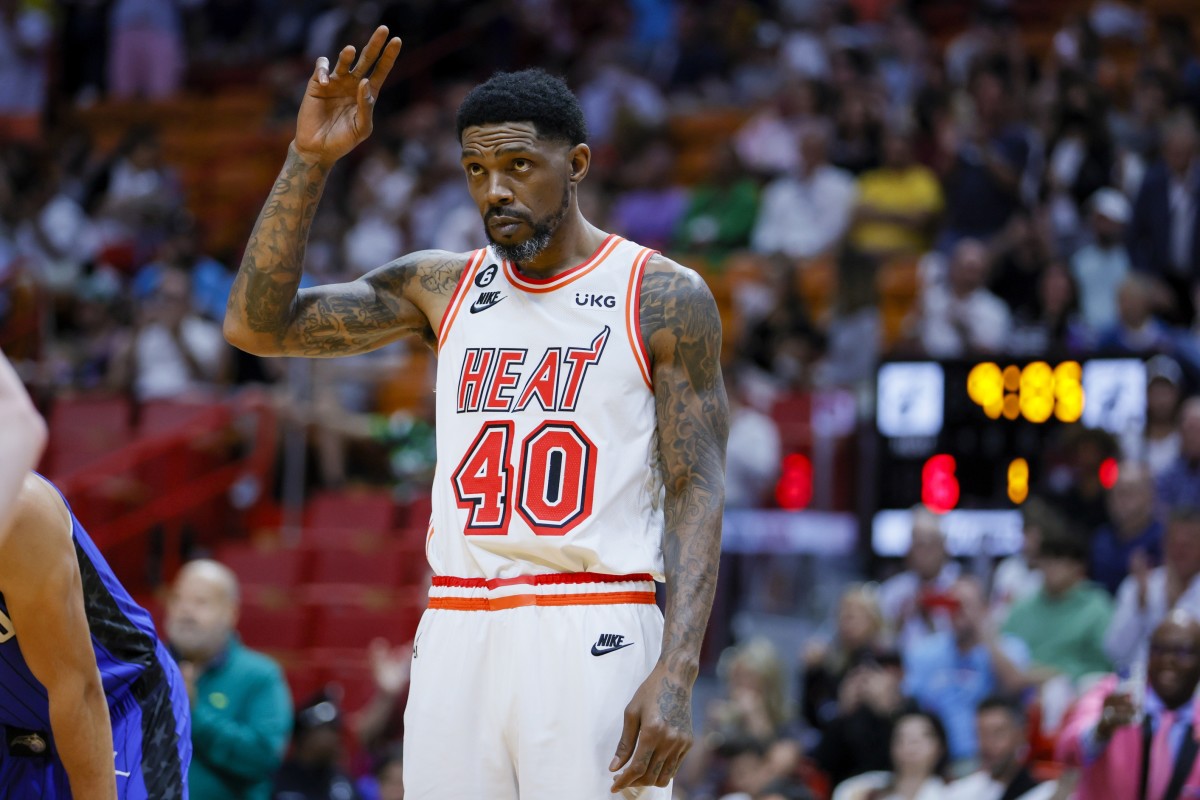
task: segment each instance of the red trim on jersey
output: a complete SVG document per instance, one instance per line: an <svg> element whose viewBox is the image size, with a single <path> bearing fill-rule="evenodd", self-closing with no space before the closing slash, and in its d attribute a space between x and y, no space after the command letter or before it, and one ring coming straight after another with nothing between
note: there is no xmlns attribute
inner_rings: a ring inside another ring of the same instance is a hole
<svg viewBox="0 0 1200 800"><path fill-rule="evenodd" d="M581 572L583 573L552 573L499 579L467 578L448 576L432 576L432 586L464 588L486 588L493 589L514 585L549 585L628 582L649 582L655 580L650 573L619 575Z"/></svg>
<svg viewBox="0 0 1200 800"><path fill-rule="evenodd" d="M548 278L536 278L520 275L508 261L503 262L506 277L515 287L531 293L544 293L558 289L582 277L600 265L623 239L615 234L609 234L592 255L584 262L563 272Z"/></svg>
<svg viewBox="0 0 1200 800"><path fill-rule="evenodd" d="M621 604L638 604L653 605L656 601L655 592L618 592L591 594L568 594L550 595L528 594L491 598L433 597L429 601L428 608L433 609L464 611L497 611L529 606L567 606Z"/></svg>
<svg viewBox="0 0 1200 800"><path fill-rule="evenodd" d="M477 250L472 256L462 274L452 294L439 327L437 340L439 351L443 344L451 326L460 308L466 293L465 289L473 278L475 272L486 254L486 250Z"/></svg>
<svg viewBox="0 0 1200 800"><path fill-rule="evenodd" d="M647 387L653 392L653 386L650 374L650 359L648 350L642 336L640 324L640 295L644 271L649 259L658 252L647 248L642 251L635 260L631 271L627 302L626 316L627 334L634 356Z"/></svg>

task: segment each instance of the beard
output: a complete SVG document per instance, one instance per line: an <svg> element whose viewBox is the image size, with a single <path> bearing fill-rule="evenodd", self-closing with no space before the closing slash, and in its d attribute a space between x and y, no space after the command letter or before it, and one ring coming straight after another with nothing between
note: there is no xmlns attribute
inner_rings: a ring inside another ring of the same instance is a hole
<svg viewBox="0 0 1200 800"><path fill-rule="evenodd" d="M489 210L486 216L511 216L525 221L532 229L531 235L523 241L513 244L504 244L494 238L485 222L485 232L493 249L500 258L518 264L527 263L535 258L547 248L565 217L569 208L570 198L569 183L565 183L560 207L540 220L536 220L499 208Z"/></svg>

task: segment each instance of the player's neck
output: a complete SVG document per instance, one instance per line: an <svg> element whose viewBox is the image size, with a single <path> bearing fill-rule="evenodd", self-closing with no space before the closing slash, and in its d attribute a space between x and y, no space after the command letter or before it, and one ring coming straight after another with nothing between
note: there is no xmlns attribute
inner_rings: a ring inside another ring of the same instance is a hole
<svg viewBox="0 0 1200 800"><path fill-rule="evenodd" d="M597 250L608 234L589 223L576 208L572 208L556 231L549 245L532 260L516 264L518 272L531 278L542 279L551 278L588 260Z"/></svg>

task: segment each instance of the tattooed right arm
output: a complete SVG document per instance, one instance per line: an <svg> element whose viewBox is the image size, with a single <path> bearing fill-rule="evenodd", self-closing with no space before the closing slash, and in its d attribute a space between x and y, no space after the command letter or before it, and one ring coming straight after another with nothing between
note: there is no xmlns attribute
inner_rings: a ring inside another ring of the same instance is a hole
<svg viewBox="0 0 1200 800"><path fill-rule="evenodd" d="M228 342L255 355L328 357L361 353L375 349L413 332L432 337L432 325L421 298L449 297L465 265L466 256L439 251L424 251L404 256L352 282L299 290L308 235L329 168L305 159L292 145L283 168L254 227L228 301L224 330Z"/></svg>

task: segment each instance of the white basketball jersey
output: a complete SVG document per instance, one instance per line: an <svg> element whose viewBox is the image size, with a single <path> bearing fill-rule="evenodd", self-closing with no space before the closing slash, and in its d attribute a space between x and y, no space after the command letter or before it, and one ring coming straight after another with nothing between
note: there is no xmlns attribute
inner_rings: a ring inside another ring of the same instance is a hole
<svg viewBox="0 0 1200 800"><path fill-rule="evenodd" d="M622 575L647 573L662 581L663 487L658 467L656 418L647 351L640 335L638 313L641 278L652 251L611 234L587 262L547 280L524 277L489 249L474 252L447 308L439 334L436 396L438 457L427 551L434 575L494 579L558 572L584 572Z"/></svg>

